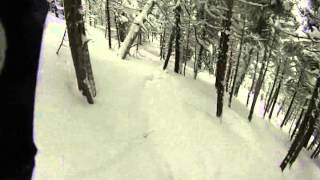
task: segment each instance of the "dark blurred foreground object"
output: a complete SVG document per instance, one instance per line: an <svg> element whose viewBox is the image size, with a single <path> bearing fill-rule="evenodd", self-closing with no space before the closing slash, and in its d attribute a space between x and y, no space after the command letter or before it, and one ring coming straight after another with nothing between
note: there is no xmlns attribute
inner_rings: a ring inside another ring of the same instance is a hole
<svg viewBox="0 0 320 180"><path fill-rule="evenodd" d="M33 117L35 93L38 63L41 45L42 36L46 15L48 11L48 4L46 0L20 0L19 2L10 0L1 1L0 12L0 19L5 32L6 46L4 66L0 74L0 166L0 180L27 180L31 179L33 169L35 160L34 159L37 150L34 144L33 137Z"/></svg>

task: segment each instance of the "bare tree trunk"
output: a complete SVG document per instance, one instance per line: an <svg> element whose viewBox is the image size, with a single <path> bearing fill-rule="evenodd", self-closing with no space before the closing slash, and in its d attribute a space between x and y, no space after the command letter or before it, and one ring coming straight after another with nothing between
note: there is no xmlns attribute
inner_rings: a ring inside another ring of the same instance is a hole
<svg viewBox="0 0 320 180"><path fill-rule="evenodd" d="M217 68L216 72L217 74L216 79L215 86L217 90L217 109L216 114L217 118L222 116L223 108L224 85L225 81L225 72L226 68L227 54L229 46L228 44L229 42L229 35L231 23L232 15L233 4L233 0L225 0L225 2L227 6L228 11L226 13L226 20L223 20L223 26L224 30L221 32L220 43L219 47L220 49L218 57Z"/></svg>
<svg viewBox="0 0 320 180"><path fill-rule="evenodd" d="M172 45L173 47L173 43L175 36L175 31L176 33L175 28L176 27L172 27L172 31L170 35L170 38L168 44L167 55L164 63L163 70L165 70L167 68L171 55L173 49Z"/></svg>
<svg viewBox="0 0 320 180"><path fill-rule="evenodd" d="M250 94L251 94L255 84L256 75L258 67L259 59L259 50L257 50L257 55L256 62L254 70L254 72L251 85L248 93L247 98L246 106L248 106L250 98Z"/></svg>
<svg viewBox="0 0 320 180"><path fill-rule="evenodd" d="M306 99L303 106L302 105L302 109L298 120L296 123L294 130L291 135L290 138L291 141L293 139L295 135L297 130L298 130L302 120L305 110L305 105L306 107L308 103L308 99Z"/></svg>
<svg viewBox="0 0 320 180"><path fill-rule="evenodd" d="M302 78L302 74L301 72L299 79L297 83L297 86L290 102L290 104L288 108L284 118L280 126L282 128L286 123L292 107L294 103L295 98L298 92L300 82Z"/></svg>
<svg viewBox="0 0 320 180"><path fill-rule="evenodd" d="M181 13L182 9L181 7L180 0L178 0L177 3L175 11L175 20L176 20L175 24L176 28L175 27L176 32L175 47L175 58L174 71L175 73L179 73L180 71L180 44L181 28L180 29L181 23Z"/></svg>
<svg viewBox="0 0 320 180"><path fill-rule="evenodd" d="M233 58L232 60L233 56L233 42L231 42L230 49L230 53L229 57L228 66L226 77L226 89L225 87L226 92L228 92L229 86L229 84L231 73L232 68L233 64Z"/></svg>
<svg viewBox="0 0 320 180"><path fill-rule="evenodd" d="M239 82L238 82L236 87L235 90L234 95L237 96L238 96L238 94L240 87L242 84L244 80L249 67L251 63L252 56L253 50L253 49L252 47L249 51L248 60L246 64L242 73L241 74Z"/></svg>
<svg viewBox="0 0 320 180"><path fill-rule="evenodd" d="M155 4L155 0L148 0L148 1L145 5L142 11L134 20L134 21L131 26L128 34L125 39L123 45L120 47L119 52L119 56L122 58L120 59L125 59L130 50L130 49L140 30L142 25L147 17L147 16L151 11L153 8Z"/></svg>
<svg viewBox="0 0 320 180"><path fill-rule="evenodd" d="M191 23L191 16L189 10L190 9L186 9L186 10L188 14L188 24L187 31L186 35L187 33L186 42L186 48L187 52L185 52L186 54L186 58L184 62L184 68L183 73L184 77L186 75L186 71L187 63L191 58L191 50L189 46L190 46L190 37L191 31L190 33ZM189 0L189 4L190 8L192 4L192 2L193 1Z"/></svg>
<svg viewBox="0 0 320 180"><path fill-rule="evenodd" d="M265 48L264 57L262 63L262 65L256 85L255 90L255 91L252 104L250 110L248 118L250 122L251 122L255 107L256 102L258 98L262 85L265 78L266 74L269 64L272 51L273 46L276 39L276 33L275 33L273 38L269 52L269 54L267 57L268 47L267 49L268 45L266 44L265 43Z"/></svg>
<svg viewBox="0 0 320 180"><path fill-rule="evenodd" d="M166 33L166 27L164 27L163 34L161 34L160 39L161 39L160 44L160 60L165 57L163 56L164 52L165 41Z"/></svg>
<svg viewBox="0 0 320 180"><path fill-rule="evenodd" d="M274 90L276 83L278 79L278 77L280 70L280 64L282 63L279 63L277 67L276 73L274 78L272 87L267 101L264 112L263 116L264 118L267 112L268 112L269 106L270 106L273 95Z"/></svg>
<svg viewBox="0 0 320 180"><path fill-rule="evenodd" d="M262 61L262 65L260 70L258 79L256 83L254 95L252 103L249 114L248 118L250 122L252 119L252 118L254 111L255 105L259 95L263 81L264 69L267 69L266 63L267 59L267 45L265 48L264 57Z"/></svg>
<svg viewBox="0 0 320 180"><path fill-rule="evenodd" d="M77 79L79 89L87 99L88 103L93 104L94 102L93 98L95 95L95 91L93 76L90 61L89 53L87 44L88 40L84 37L86 37L83 18L80 13L79 9L81 9L81 0L65 0L64 3L65 7L66 19L68 34L70 47L73 60L75 68Z"/></svg>
<svg viewBox="0 0 320 180"><path fill-rule="evenodd" d="M283 67L282 75L281 75L279 83L275 93L274 98L271 109L269 113L269 119L273 118L272 117L273 112L276 104L277 102L278 97L281 87L282 83L285 70Z"/></svg>
<svg viewBox="0 0 320 180"><path fill-rule="evenodd" d="M239 67L241 56L243 44L244 40L245 32L246 19L245 18L243 25L243 27L241 37L239 50L238 55L236 67L234 76L233 81L233 82L230 93L229 94L229 102L228 106L231 107L232 99L234 92L237 81L238 71L239 71Z"/></svg>
<svg viewBox="0 0 320 180"><path fill-rule="evenodd" d="M117 15L114 11L114 20L116 28L116 33L118 44L118 48L120 48L121 41L120 40L119 28L117 19Z"/></svg>
<svg viewBox="0 0 320 180"><path fill-rule="evenodd" d="M106 21L107 27L108 37L109 49L113 48L112 47L111 32L111 24L110 15L109 4L109 0L106 0L105 9L106 17L107 23Z"/></svg>

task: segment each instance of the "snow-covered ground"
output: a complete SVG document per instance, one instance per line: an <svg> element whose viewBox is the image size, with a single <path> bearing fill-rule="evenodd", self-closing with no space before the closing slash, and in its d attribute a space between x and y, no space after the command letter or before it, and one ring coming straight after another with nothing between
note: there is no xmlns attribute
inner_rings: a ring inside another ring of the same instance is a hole
<svg viewBox="0 0 320 180"><path fill-rule="evenodd" d="M281 180L316 180L320 179L320 169L305 153L301 154L297 161L289 171L281 172L279 165L286 153L290 144L287 137L278 129L266 121L256 117L252 123L248 123L247 117L248 109L235 99L232 109L225 107L223 118L218 120L215 116L216 102L216 95L212 77L205 73L199 74L199 80L193 80L191 73L185 77L171 73L172 67L166 72L162 71L162 63L156 55L144 50L140 51L137 58L131 56L125 61L118 59L116 51L108 50L104 34L100 30L89 28L88 38L92 39L89 47L98 94L93 105L87 104L85 99L81 96L77 89L70 51L66 41L58 56L54 54L61 40L65 27L64 22L49 15L47 21L47 27L45 31L42 58L38 81L35 120L35 137L39 151L37 157L34 178L38 180Z"/></svg>

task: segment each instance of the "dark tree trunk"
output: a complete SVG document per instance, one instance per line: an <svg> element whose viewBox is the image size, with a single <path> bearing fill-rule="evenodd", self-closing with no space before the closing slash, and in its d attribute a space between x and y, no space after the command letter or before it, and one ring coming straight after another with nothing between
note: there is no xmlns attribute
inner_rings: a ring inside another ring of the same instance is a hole
<svg viewBox="0 0 320 180"><path fill-rule="evenodd" d="M191 22L191 18L189 13L188 13L189 17L188 15L188 25L187 30L186 45L186 51L188 52L185 52L186 56L185 60L184 61L184 68L183 73L184 77L186 75L186 71L187 63L191 58L190 40L190 34ZM189 1L189 5L191 8L191 1ZM188 12L188 10L186 11Z"/></svg>
<svg viewBox="0 0 320 180"><path fill-rule="evenodd" d="M248 93L247 98L246 106L248 106L250 98L250 96L255 85L256 75L258 69L259 59L259 50L257 50L257 55L256 62L254 70L254 72L251 85Z"/></svg>
<svg viewBox="0 0 320 180"><path fill-rule="evenodd" d="M76 75L79 89L87 99L88 103L93 104L94 102L93 98L95 95L95 90L93 76L90 62L90 58L87 44L88 40L85 39L86 35L84 26L84 22L81 14L80 13L79 9L81 9L81 0L65 0L64 4L65 6L66 19L69 41L70 47L73 60L75 68Z"/></svg>
<svg viewBox="0 0 320 180"><path fill-rule="evenodd" d="M241 75L240 78L239 82L238 82L236 87L235 90L234 95L237 96L238 96L238 94L240 87L242 84L244 80L249 67L251 62L253 50L255 48L251 48L249 51L248 60L245 67L244 66L244 70Z"/></svg>
<svg viewBox="0 0 320 180"><path fill-rule="evenodd" d="M267 57L267 47L265 47L264 57L262 61L262 65L260 70L258 79L255 86L255 90L253 99L249 114L248 118L250 122L252 119L252 118L254 111L255 105L258 98L259 93L262 85L264 69L265 69Z"/></svg>
<svg viewBox="0 0 320 180"><path fill-rule="evenodd" d="M282 171L289 165L291 166L297 158L303 147L305 147L310 139L314 131L314 127L315 123L318 118L320 113L318 109L317 108L320 104L320 102L318 102L319 94L318 92L320 87L320 76L318 76L312 97L311 97L309 105L303 120L299 128L297 135L294 140L290 148L288 153L282 162L280 166L280 167Z"/></svg>
<svg viewBox="0 0 320 180"><path fill-rule="evenodd" d="M320 152L320 144L318 141L318 144L314 152L312 153L311 158L314 159L318 157Z"/></svg>
<svg viewBox="0 0 320 180"><path fill-rule="evenodd" d="M180 71L180 45L181 27L181 12L182 10L180 2L179 3L175 10L175 20L176 20L175 24L176 28L175 27L176 32L175 45L175 58L174 71L175 73L179 73Z"/></svg>
<svg viewBox="0 0 320 180"><path fill-rule="evenodd" d="M265 116L268 111L269 107L271 104L272 99L274 91L275 86L278 79L278 77L280 70L280 64L282 63L279 63L277 67L276 73L274 78L272 87L269 95L268 98L265 108L263 116L264 118Z"/></svg>
<svg viewBox="0 0 320 180"><path fill-rule="evenodd" d="M109 49L113 48L112 47L111 32L111 24L110 15L109 4L109 0L106 0L105 9L106 17L107 23L106 21L107 26L108 38Z"/></svg>
<svg viewBox="0 0 320 180"><path fill-rule="evenodd" d="M284 118L280 126L282 128L286 123L289 118L288 118L291 111L291 109L294 103L295 98L298 92L300 82L302 78L302 71L299 77L299 80L298 80L296 88L291 100L288 108Z"/></svg>
<svg viewBox="0 0 320 180"><path fill-rule="evenodd" d="M165 40L166 34L166 29L164 26L163 34L161 34L160 39L161 39L160 44L160 61L163 57L163 60L165 56L164 55Z"/></svg>
<svg viewBox="0 0 320 180"><path fill-rule="evenodd" d="M229 42L229 35L231 23L232 15L233 4L233 0L225 0L226 5L228 10L225 17L228 19L224 20L223 21L223 26L224 30L221 32L220 43L219 47L220 49L218 56L217 68L216 73L216 79L215 86L217 90L217 109L216 114L217 118L222 116L223 108L224 85L225 81L225 72L226 68L227 54L229 46L228 44Z"/></svg>
<svg viewBox="0 0 320 180"><path fill-rule="evenodd" d="M231 107L232 99L234 93L235 87L237 83L237 79L239 68L242 51L243 43L244 42L245 30L246 20L244 20L242 32L241 37L239 50L238 55L236 67L234 76L233 81L233 82L230 93L229 94L229 102L228 106Z"/></svg>
<svg viewBox="0 0 320 180"><path fill-rule="evenodd" d="M175 31L176 33L175 27L172 27L172 31L170 35L170 40L169 38L168 44L167 55L164 63L163 70L165 70L167 68L171 55L173 48L173 43L175 36Z"/></svg>
<svg viewBox="0 0 320 180"><path fill-rule="evenodd" d="M262 65L256 85L255 90L255 91L252 104L250 110L248 118L250 122L251 122L253 115L255 107L256 102L258 98L262 85L266 75L270 60L270 58L272 51L273 46L276 39L276 35L275 33L272 41L271 46L271 47L269 51L269 56L267 56L267 50L268 52L267 44L265 44L265 48L264 57L262 63Z"/></svg>
<svg viewBox="0 0 320 180"><path fill-rule="evenodd" d="M296 123L294 130L291 135L290 138L291 141L295 135L297 130L298 130L302 120L305 110L305 105L306 107L308 103L308 99L306 99L304 105L303 104L302 108L299 118Z"/></svg>
<svg viewBox="0 0 320 180"><path fill-rule="evenodd" d="M285 69L284 71L283 69L283 72L281 76L281 78L275 93L274 98L271 109L269 113L269 119L273 118L272 117L273 112L276 104L277 102L278 97L281 87L284 74Z"/></svg>

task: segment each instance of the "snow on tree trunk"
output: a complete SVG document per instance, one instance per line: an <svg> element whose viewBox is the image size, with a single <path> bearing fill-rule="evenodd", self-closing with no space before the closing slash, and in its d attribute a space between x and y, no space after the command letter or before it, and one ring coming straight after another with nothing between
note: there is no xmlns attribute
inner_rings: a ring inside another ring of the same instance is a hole
<svg viewBox="0 0 320 180"><path fill-rule="evenodd" d="M216 114L217 118L222 116L223 108L223 98L224 94L225 78L226 63L227 59L227 54L229 46L228 44L229 42L230 29L232 16L233 2L233 0L225 0L225 2L227 6L228 11L226 13L227 20L223 20L223 26L224 30L221 33L219 49L217 66L216 75L216 81L215 86L217 90L217 109Z"/></svg>
<svg viewBox="0 0 320 180"><path fill-rule="evenodd" d="M198 55L196 52L195 54L194 71L194 79L196 79L198 74L198 69L200 68L201 64L202 56L204 49L204 47L199 43L195 46L196 50L198 46L199 48ZM204 21L205 17L205 14L204 3L201 3L197 10L197 20L200 21ZM201 25L200 32L201 38L204 38L206 33L205 30L206 29L202 26ZM196 40L198 40L197 38L198 36L197 29L198 28L194 27L195 30L194 31Z"/></svg>
<svg viewBox="0 0 320 180"><path fill-rule="evenodd" d="M135 18L125 39L122 45L119 50L119 53L118 53L121 58L121 59L125 59L130 50L130 49L138 34L146 18L153 8L155 4L155 0L149 0L145 5L141 13Z"/></svg>
<svg viewBox="0 0 320 180"><path fill-rule="evenodd" d="M231 41L230 49L230 53L229 57L228 66L226 77L226 85L225 89L227 93L229 89L229 84L231 73L232 68L233 64L233 58L232 60L233 56L233 47L232 49L233 45Z"/></svg>
<svg viewBox="0 0 320 180"><path fill-rule="evenodd" d="M82 15L82 11L81 0L65 0L64 3L66 16L66 21L69 40L70 47L74 65L79 89L87 99L88 103L93 104L94 102L93 98L96 93L93 76L90 62L90 58L87 44L88 42L85 31L84 23Z"/></svg>

